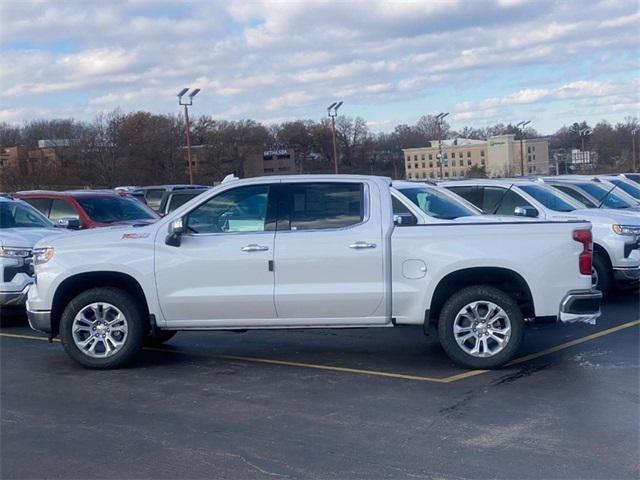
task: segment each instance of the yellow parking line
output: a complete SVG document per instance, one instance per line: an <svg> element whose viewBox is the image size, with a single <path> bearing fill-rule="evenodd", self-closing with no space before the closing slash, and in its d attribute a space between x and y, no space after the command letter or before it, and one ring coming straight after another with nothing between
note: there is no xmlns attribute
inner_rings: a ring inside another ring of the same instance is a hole
<svg viewBox="0 0 640 480"><path fill-rule="evenodd" d="M229 360L236 360L248 362L297 367L381 377L446 384L487 373L492 370L471 370L446 377L439 377L420 376L372 370L350 368L326 365L243 356L210 354L206 352L196 352L157 347L145 347L144 349L150 351L188 355ZM625 329L640 325L640 319L638 319L573 340L561 344L547 349L518 358L508 363L507 366L515 365L563 350ZM47 337L15 334L0 332L0 337L18 338L22 339L48 341ZM60 342L59 338L53 341Z"/></svg>

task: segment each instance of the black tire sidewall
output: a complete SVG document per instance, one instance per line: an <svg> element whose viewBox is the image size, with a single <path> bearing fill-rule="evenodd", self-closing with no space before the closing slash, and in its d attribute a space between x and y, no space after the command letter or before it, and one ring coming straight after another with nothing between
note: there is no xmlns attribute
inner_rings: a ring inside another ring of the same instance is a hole
<svg viewBox="0 0 640 480"><path fill-rule="evenodd" d="M481 285L464 288L448 299L441 312L438 323L438 333L440 342L447 355L457 363L469 368L480 369L498 368L511 360L517 352L522 340L524 329L524 319L521 311L514 299L506 293L492 286ZM511 335L505 348L494 356L486 358L473 357L462 350L457 343L453 330L453 325L457 314L464 306L475 301L488 301L499 305L505 312L509 318L511 326Z"/></svg>
<svg viewBox="0 0 640 480"><path fill-rule="evenodd" d="M592 262L593 262L593 267L596 271L598 275L598 283L595 288L601 291L604 295L610 292L612 282L611 273L608 265L605 259L599 254L594 254Z"/></svg>
<svg viewBox="0 0 640 480"><path fill-rule="evenodd" d="M85 367L95 369L101 369L118 368L130 362L141 350L145 336L145 330L140 307L135 300L126 292L117 288L105 287L99 287L82 292L72 299L66 307L61 317L60 328L61 341L66 351L71 358ZM72 336L72 327L74 318L80 310L90 304L97 302L103 302L112 304L122 311L127 320L127 338L124 344L118 352L108 358L93 358L86 355L75 345Z"/></svg>

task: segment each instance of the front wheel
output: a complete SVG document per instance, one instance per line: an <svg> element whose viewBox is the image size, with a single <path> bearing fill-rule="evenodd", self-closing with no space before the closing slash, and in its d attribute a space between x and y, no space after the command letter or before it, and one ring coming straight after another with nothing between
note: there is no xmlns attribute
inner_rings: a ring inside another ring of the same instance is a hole
<svg viewBox="0 0 640 480"><path fill-rule="evenodd" d="M80 293L67 305L61 317L60 332L62 343L66 351L71 358L87 368L100 369L118 368L131 361L141 350L145 336L143 317L138 303L128 294L120 289L108 287L98 287Z"/></svg>
<svg viewBox="0 0 640 480"><path fill-rule="evenodd" d="M514 357L521 343L524 329L524 321L522 313L513 298L501 290L494 287L479 285L465 288L452 296L445 304L441 312L438 324L439 340L447 355L456 362L467 367L485 369L501 367Z"/></svg>

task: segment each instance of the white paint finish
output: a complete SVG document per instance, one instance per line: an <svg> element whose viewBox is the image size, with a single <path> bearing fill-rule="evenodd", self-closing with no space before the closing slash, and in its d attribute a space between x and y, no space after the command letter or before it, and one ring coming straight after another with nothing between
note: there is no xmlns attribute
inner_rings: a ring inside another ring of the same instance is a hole
<svg viewBox="0 0 640 480"><path fill-rule="evenodd" d="M164 319L174 325L178 322L190 323L212 320L228 320L230 325L241 319L258 319L262 322L276 317L273 299L274 287L274 274L268 268L268 262L273 259L275 231L255 233L225 233L206 235L183 235L180 247L167 246L161 236L157 241L155 260L156 284ZM243 251L242 248L251 245L267 246L268 250Z"/></svg>
<svg viewBox="0 0 640 480"><path fill-rule="evenodd" d="M361 323L384 323L385 278L383 240L381 226L380 194L376 184L366 182L365 201L370 200L363 223L344 228L308 231L280 231L276 234L275 249L275 301L278 318L299 318L322 319L336 323L343 322L345 317ZM376 246L372 248L352 248L360 246Z"/></svg>

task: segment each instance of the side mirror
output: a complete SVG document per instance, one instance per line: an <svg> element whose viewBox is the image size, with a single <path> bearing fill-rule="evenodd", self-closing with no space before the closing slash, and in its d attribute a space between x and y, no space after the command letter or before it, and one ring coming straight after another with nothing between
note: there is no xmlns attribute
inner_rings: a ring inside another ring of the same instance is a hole
<svg viewBox="0 0 640 480"><path fill-rule="evenodd" d="M516 216L525 217L536 218L540 215L537 209L531 206L519 206L514 208L514 215Z"/></svg>
<svg viewBox="0 0 640 480"><path fill-rule="evenodd" d="M61 228L77 230L80 229L80 220L75 218L62 218L57 220L55 226Z"/></svg>
<svg viewBox="0 0 640 480"><path fill-rule="evenodd" d="M169 225L168 234L165 240L165 243L170 246L179 247L181 243L181 237L185 230L184 226L184 222L183 218L179 218L172 221Z"/></svg>
<svg viewBox="0 0 640 480"><path fill-rule="evenodd" d="M407 213L403 213L399 214L394 214L393 219L394 225L399 226L412 226L417 225L417 219L414 215Z"/></svg>

